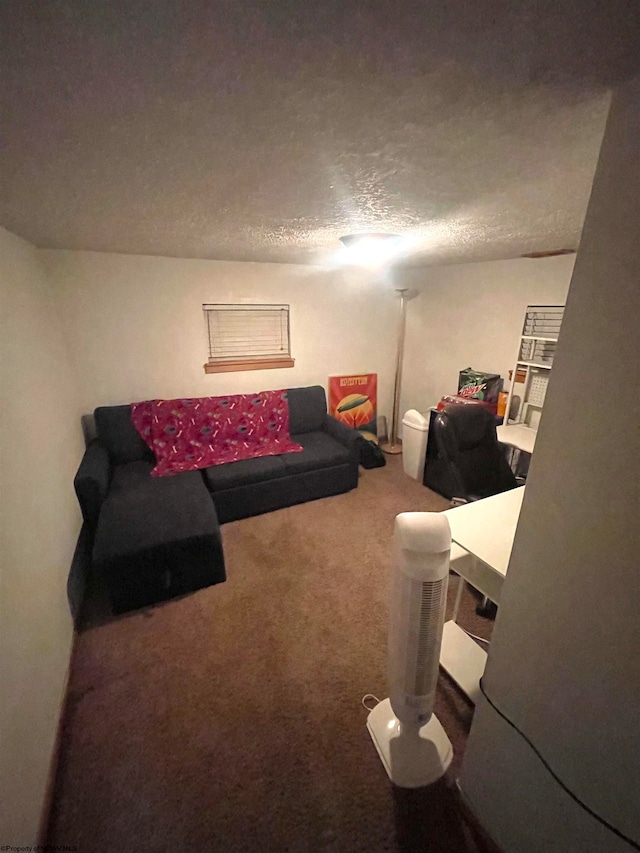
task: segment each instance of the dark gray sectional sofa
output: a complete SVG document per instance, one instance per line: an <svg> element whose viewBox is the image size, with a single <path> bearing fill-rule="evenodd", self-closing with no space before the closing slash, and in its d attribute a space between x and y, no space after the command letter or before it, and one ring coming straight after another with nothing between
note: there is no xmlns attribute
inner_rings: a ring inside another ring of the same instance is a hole
<svg viewBox="0 0 640 853"><path fill-rule="evenodd" d="M94 411L97 438L88 445L74 482L85 522L91 533L93 568L104 577L114 612L119 613L148 605L226 580L226 571L219 524L346 491L357 487L360 434L328 416L325 392L321 386L288 389L291 439L305 447L302 452L245 460L165 477L151 477L155 458L131 422L129 406L100 407Z"/></svg>

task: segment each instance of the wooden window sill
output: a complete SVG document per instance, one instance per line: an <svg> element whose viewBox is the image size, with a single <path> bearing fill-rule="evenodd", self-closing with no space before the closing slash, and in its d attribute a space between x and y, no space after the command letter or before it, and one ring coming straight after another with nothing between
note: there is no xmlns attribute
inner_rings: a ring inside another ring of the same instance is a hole
<svg viewBox="0 0 640 853"><path fill-rule="evenodd" d="M205 363L204 368L206 374L214 373L257 370L287 368L295 367L295 360L289 356L281 358L255 359L249 360L222 360Z"/></svg>

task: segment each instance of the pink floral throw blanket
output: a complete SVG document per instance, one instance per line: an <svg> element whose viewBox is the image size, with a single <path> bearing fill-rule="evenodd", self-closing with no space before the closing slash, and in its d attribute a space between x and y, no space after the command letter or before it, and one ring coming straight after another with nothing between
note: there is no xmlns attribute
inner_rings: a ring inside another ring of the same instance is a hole
<svg viewBox="0 0 640 853"><path fill-rule="evenodd" d="M133 425L156 456L157 464L151 473L155 476L163 476L256 457L302 451L303 447L291 441L289 433L289 411L286 391L280 390L253 394L185 399L144 401L130 405Z"/></svg>

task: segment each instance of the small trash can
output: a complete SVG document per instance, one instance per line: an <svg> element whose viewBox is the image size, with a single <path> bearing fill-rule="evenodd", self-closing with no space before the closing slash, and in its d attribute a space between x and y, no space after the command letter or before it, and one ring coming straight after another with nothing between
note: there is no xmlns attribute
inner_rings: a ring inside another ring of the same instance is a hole
<svg viewBox="0 0 640 853"><path fill-rule="evenodd" d="M404 472L414 479L421 481L423 476L429 421L428 417L411 408L404 414L402 422L403 427L402 438L402 451Z"/></svg>

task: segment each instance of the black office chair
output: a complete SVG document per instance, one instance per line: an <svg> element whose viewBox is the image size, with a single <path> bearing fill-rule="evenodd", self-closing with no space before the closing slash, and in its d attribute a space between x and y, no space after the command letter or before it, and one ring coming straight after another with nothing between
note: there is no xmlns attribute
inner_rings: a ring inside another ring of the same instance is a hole
<svg viewBox="0 0 640 853"><path fill-rule="evenodd" d="M456 502L470 502L512 489L517 485L515 477L507 461L504 448L497 440L495 418L488 409L480 405L452 405L444 408L434 419L429 436L429 443L423 481L427 487Z"/></svg>
<svg viewBox="0 0 640 853"><path fill-rule="evenodd" d="M518 484L507 460L504 447L497 441L495 416L483 406L469 405L458 405L445 407L434 419L429 431L423 481L425 485L457 504L480 500L515 488ZM475 610L478 615L494 618L497 608L495 604L485 597Z"/></svg>
<svg viewBox="0 0 640 853"><path fill-rule="evenodd" d="M453 405L444 408L433 420L429 434L423 482L428 487L458 504L479 500L517 487L516 479L507 461L504 447L497 440L495 417L488 409L480 405ZM496 606L485 597L482 603L475 609L478 614L491 618L495 616Z"/></svg>

